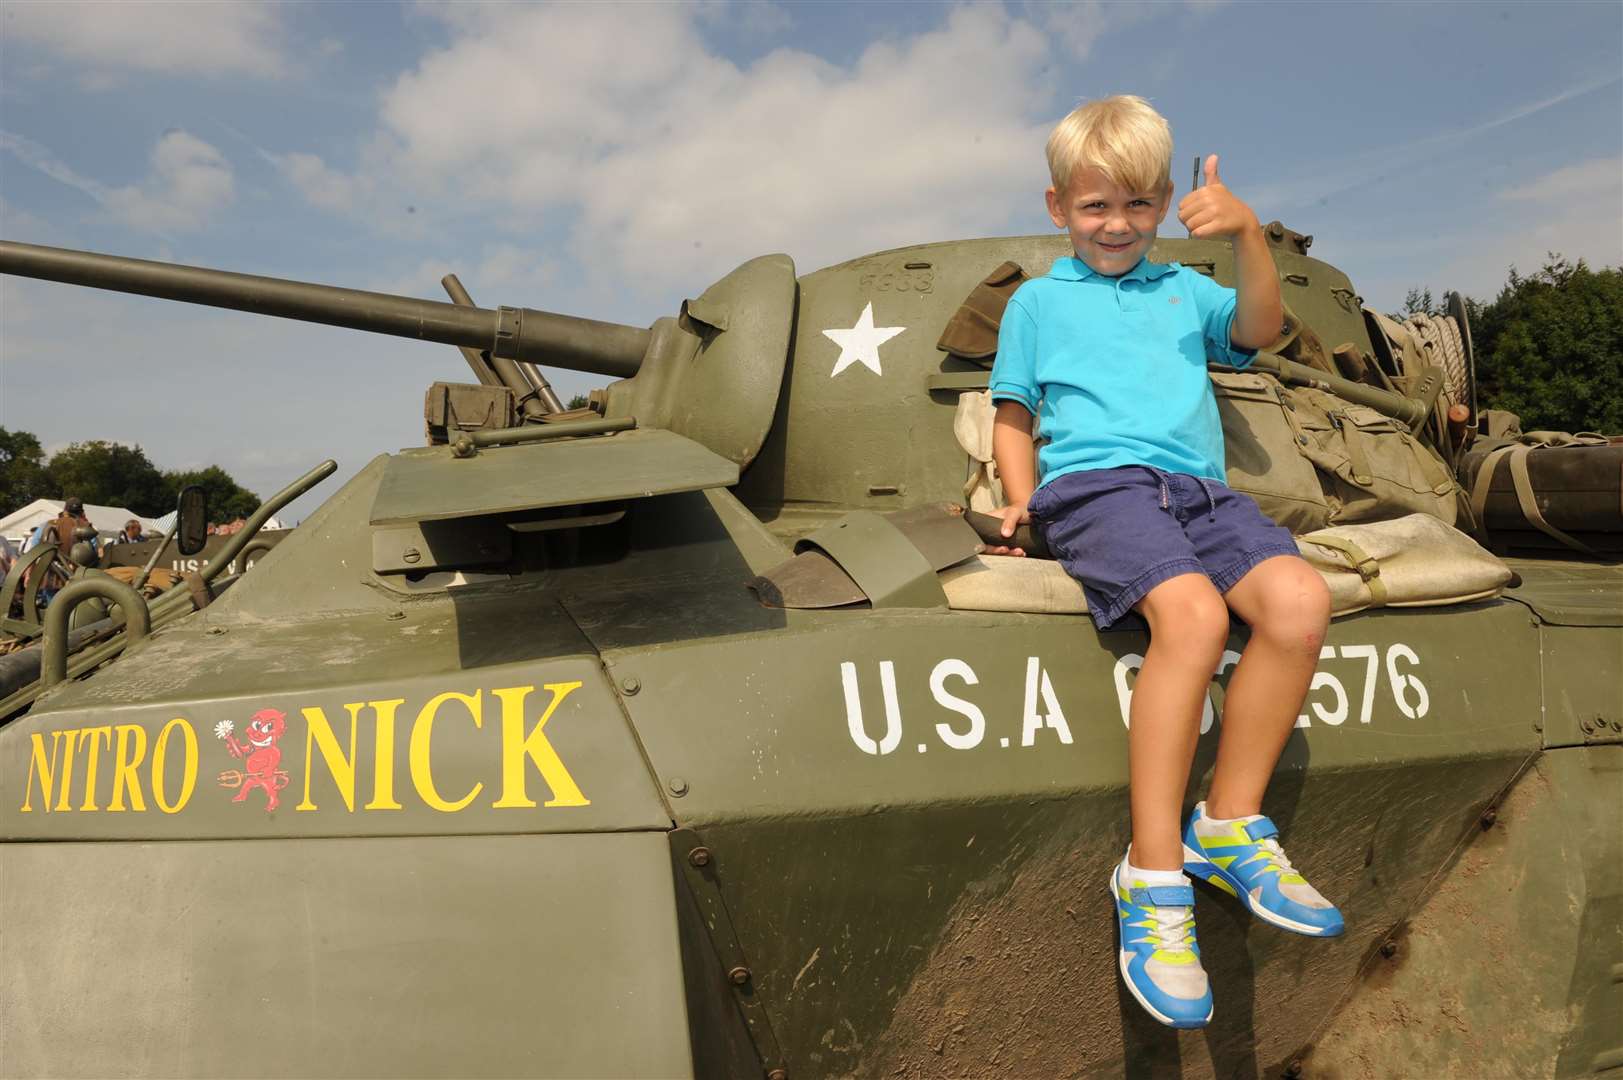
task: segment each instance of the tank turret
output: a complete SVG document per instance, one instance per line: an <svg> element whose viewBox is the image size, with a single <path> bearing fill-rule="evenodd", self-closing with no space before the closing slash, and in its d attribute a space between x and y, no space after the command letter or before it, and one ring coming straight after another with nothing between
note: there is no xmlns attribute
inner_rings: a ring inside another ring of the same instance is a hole
<svg viewBox="0 0 1623 1080"><path fill-rule="evenodd" d="M445 283L453 303L14 242L0 242L0 273L4 273L454 345L462 350L480 383L513 390L522 421L540 420L556 401L534 367L544 365L616 377L626 383L614 399L627 416L634 412L640 422L688 435L741 466L752 460L771 422L787 354L795 287L793 264L783 255L753 259L683 306L680 317L662 319L646 329L526 308L502 307L493 310L475 307L453 275Z"/></svg>

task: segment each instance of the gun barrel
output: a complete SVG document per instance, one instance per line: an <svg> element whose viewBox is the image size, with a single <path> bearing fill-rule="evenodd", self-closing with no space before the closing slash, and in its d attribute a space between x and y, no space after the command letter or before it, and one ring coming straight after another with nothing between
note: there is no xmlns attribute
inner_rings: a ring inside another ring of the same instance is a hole
<svg viewBox="0 0 1623 1080"><path fill-rule="evenodd" d="M1327 373L1318 369L1282 358L1259 356L1252 364L1250 370L1267 372L1288 381L1324 388L1342 398L1374 409L1413 428L1423 422L1430 413L1429 403Z"/></svg>
<svg viewBox="0 0 1623 1080"><path fill-rule="evenodd" d="M13 242L0 242L0 273L162 298L490 351L492 356L624 378L636 375L651 337L647 329L523 308L484 309L422 299L261 276Z"/></svg>

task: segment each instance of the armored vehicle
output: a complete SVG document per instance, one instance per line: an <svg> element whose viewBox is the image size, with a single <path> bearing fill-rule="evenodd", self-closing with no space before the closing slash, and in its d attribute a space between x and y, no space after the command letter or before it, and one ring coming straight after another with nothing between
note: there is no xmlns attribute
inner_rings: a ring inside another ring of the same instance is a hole
<svg viewBox="0 0 1623 1080"><path fill-rule="evenodd" d="M16 244L0 244L0 271L441 342L461 348L476 381L430 388L427 445L375 458L244 575L226 571L239 546L152 603L105 586L115 635L72 641L53 605L40 677L0 700L0 1071L7 1075L736 1077L1586 1075L1623 1065L1623 570L1603 556L1543 549L1497 561L1457 530L1518 499L1509 470L1489 469L1476 515L1455 479L1474 422L1463 321L1395 329L1367 311L1344 273L1307 254L1307 236L1268 228L1290 315L1280 341L1245 372L1217 372L1234 483L1292 522L1337 590L1339 612L1266 808L1348 922L1345 937L1321 942L1277 933L1214 892L1200 897L1201 945L1219 1002L1210 1028L1177 1034L1148 1020L1118 986L1106 871L1126 846L1126 707L1147 640L1142 626L1099 632L1046 561L980 555L975 512L996 504L996 479L976 446L999 295L1067 253L1063 236L941 242L869 255L801 276L782 254L753 259L646 329L515 308L480 309L453 283L451 304ZM589 411L563 412L535 364L611 376ZM1230 282L1234 259L1223 243L1162 239L1152 253ZM1190 800L1210 769L1225 680L1246 635L1238 625L1213 685ZM268 502L240 537L332 469L327 462ZM1486 578L1455 582L1444 569L1485 565ZM1546 526L1576 535L1537 497Z"/></svg>

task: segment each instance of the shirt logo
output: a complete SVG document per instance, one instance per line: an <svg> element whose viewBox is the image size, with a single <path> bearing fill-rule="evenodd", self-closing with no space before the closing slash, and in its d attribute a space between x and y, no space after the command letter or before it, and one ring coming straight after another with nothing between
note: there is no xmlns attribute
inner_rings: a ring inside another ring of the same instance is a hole
<svg viewBox="0 0 1623 1080"><path fill-rule="evenodd" d="M1181 303L1181 297L1174 295L1174 296L1169 297L1168 303L1174 305Z"/></svg>

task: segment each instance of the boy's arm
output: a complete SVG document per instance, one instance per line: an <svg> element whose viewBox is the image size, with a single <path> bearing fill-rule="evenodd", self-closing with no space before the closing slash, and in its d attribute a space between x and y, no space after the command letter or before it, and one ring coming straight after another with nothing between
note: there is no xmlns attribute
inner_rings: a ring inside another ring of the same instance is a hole
<svg viewBox="0 0 1623 1080"><path fill-rule="evenodd" d="M993 434L993 453L1002 487L1006 506L995 512L1003 519L1001 532L1004 537L1012 537L1017 526L1029 522L1028 502L1036 487L1035 448L1032 435L1033 415L1019 402L1004 400L997 402ZM1023 549L1006 547L987 548L987 554L1025 555Z"/></svg>
<svg viewBox="0 0 1623 1080"><path fill-rule="evenodd" d="M1230 345L1244 349L1261 349L1278 338L1283 324L1283 306L1276 269L1255 213L1226 187L1218 178L1218 156L1210 155L1204 163L1205 185L1186 196L1179 205L1179 217L1194 238L1228 238L1232 241L1236 266L1236 307L1230 330Z"/></svg>

